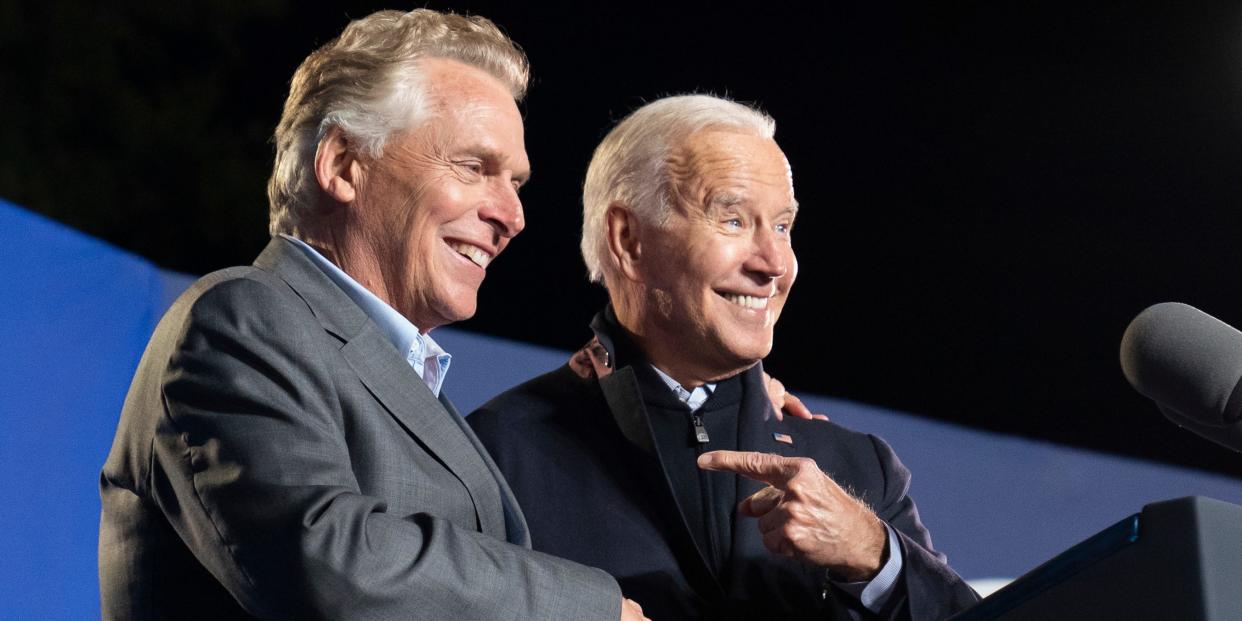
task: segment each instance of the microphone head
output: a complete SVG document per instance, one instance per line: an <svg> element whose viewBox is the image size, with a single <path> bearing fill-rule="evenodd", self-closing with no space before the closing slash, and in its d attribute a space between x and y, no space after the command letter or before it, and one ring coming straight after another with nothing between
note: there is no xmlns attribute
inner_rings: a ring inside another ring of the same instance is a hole
<svg viewBox="0 0 1242 621"><path fill-rule="evenodd" d="M1186 418L1208 426L1225 426L1237 422L1242 416L1242 392L1239 388L1242 377L1242 332L1190 306L1179 303L1161 303L1145 309L1128 326L1122 339L1120 354L1122 370L1128 381L1138 392Z"/></svg>

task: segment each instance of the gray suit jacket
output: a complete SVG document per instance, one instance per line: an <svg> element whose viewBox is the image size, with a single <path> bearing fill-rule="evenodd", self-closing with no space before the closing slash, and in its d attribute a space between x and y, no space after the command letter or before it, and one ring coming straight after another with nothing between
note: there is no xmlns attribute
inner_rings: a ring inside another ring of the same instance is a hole
<svg viewBox="0 0 1242 621"><path fill-rule="evenodd" d="M204 277L183 294L160 322L135 375L101 479L102 510L99 549L102 612L109 619L215 618L440 619L618 619L621 594L615 581L603 572L530 550L527 526L509 489L477 439L445 399L438 401L367 316L290 242L276 238L251 267L230 268Z"/></svg>

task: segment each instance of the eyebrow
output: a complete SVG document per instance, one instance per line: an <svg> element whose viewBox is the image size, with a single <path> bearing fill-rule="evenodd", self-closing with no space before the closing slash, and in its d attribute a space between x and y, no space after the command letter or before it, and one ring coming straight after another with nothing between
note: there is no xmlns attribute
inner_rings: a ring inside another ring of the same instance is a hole
<svg viewBox="0 0 1242 621"><path fill-rule="evenodd" d="M732 208L747 201L742 195L730 192L723 192L711 197L708 201L707 205L709 209ZM799 204L795 198L788 206L781 210L782 214L787 212L795 216L799 210Z"/></svg>
<svg viewBox="0 0 1242 621"><path fill-rule="evenodd" d="M724 192L710 196L708 202L709 208L727 208L736 206L746 201L741 195L730 192Z"/></svg>
<svg viewBox="0 0 1242 621"><path fill-rule="evenodd" d="M467 152L472 152L483 158L488 159L494 162L500 162L504 159L502 154L494 148L480 144L467 148ZM514 173L514 178L524 184L528 183L533 175L528 163L528 167L523 171Z"/></svg>

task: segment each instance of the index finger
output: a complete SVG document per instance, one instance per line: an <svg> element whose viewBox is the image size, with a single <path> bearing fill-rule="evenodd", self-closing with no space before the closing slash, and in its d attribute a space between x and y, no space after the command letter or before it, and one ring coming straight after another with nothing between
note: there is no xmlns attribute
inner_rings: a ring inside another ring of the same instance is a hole
<svg viewBox="0 0 1242 621"><path fill-rule="evenodd" d="M766 453L717 450L701 454L697 461L699 467L705 470L732 472L751 479L766 483L775 487L782 488L798 471L797 461L786 457Z"/></svg>

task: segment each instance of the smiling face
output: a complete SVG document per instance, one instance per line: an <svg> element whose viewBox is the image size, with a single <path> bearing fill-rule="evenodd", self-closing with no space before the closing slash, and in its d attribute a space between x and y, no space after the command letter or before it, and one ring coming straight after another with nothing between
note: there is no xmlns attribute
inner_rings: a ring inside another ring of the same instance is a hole
<svg viewBox="0 0 1242 621"><path fill-rule="evenodd" d="M652 361L683 383L695 384L731 376L765 357L772 347L773 329L797 273L797 265L790 241L796 206L788 163L774 140L727 130L705 130L691 135L668 159L673 204L667 225L640 224L641 259L637 262L644 309L640 338Z"/></svg>
<svg viewBox="0 0 1242 621"><path fill-rule="evenodd" d="M523 210L516 191L529 176L522 121L512 96L500 82L478 69L447 59L428 59L420 62L435 116L391 141L381 158L363 163L354 211L354 231L363 248L357 269L346 269L352 276L367 275L361 282L424 331L474 315L478 289L484 279L486 267L524 227Z"/></svg>

